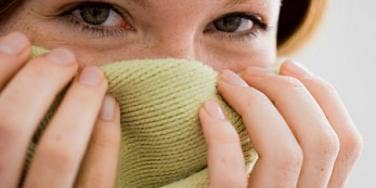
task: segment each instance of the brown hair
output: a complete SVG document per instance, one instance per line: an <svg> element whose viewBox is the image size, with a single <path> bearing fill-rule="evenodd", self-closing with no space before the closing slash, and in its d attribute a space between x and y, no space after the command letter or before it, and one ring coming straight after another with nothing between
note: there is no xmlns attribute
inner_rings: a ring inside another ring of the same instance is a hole
<svg viewBox="0 0 376 188"><path fill-rule="evenodd" d="M0 0L0 21L5 18L6 18L7 14L8 15L15 10L15 8L19 6L24 0Z"/></svg>
<svg viewBox="0 0 376 188"><path fill-rule="evenodd" d="M325 14L327 6L328 0L283 0L280 14L278 30L278 54L281 56L292 54L302 47L307 41L313 37Z"/></svg>
<svg viewBox="0 0 376 188"><path fill-rule="evenodd" d="M327 0L282 0L282 5L279 19L278 32L277 41L278 39L278 54L282 56L291 54L301 48L304 43L311 39L313 35L316 31L323 17L325 10L326 10ZM5 18L15 10L25 0L0 0L0 21Z"/></svg>

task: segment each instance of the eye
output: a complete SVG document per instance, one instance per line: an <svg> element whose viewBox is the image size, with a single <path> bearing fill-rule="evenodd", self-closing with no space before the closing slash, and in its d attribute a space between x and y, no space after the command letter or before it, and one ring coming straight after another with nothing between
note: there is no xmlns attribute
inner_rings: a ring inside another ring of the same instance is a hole
<svg viewBox="0 0 376 188"><path fill-rule="evenodd" d="M86 3L79 5L77 8L72 11L72 15L79 20L87 24L92 25L100 26L115 27L120 27L126 25L126 23L122 17L122 16L118 14L110 4L98 3Z"/></svg>
<svg viewBox="0 0 376 188"><path fill-rule="evenodd" d="M230 13L219 18L212 22L205 31L208 32L213 32L218 31L223 33L232 34L255 34L256 30L258 29L262 29L266 30L267 28L266 24L262 22L261 18L255 15L249 15L245 13Z"/></svg>
<svg viewBox="0 0 376 188"><path fill-rule="evenodd" d="M136 30L129 23L130 17L127 12L116 6L111 4L98 2L82 2L82 3L71 5L64 11L58 15L59 20L61 20L73 27L73 29L79 29L79 32L84 32L92 35L95 37L114 37L116 36L123 37L127 34Z"/></svg>
<svg viewBox="0 0 376 188"><path fill-rule="evenodd" d="M241 32L245 31L250 30L253 28L254 24L252 20L248 19L235 15L231 15L219 19L215 21L213 23L215 27L218 31L227 32L227 33L231 32Z"/></svg>

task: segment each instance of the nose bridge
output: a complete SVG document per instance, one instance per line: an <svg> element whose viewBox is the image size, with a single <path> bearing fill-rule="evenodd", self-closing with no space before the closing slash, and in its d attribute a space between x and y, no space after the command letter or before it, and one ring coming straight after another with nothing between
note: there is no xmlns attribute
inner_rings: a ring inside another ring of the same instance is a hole
<svg viewBox="0 0 376 188"><path fill-rule="evenodd" d="M211 6L206 6L207 1L182 1L177 4L175 0L158 0L153 2L150 8L154 9L147 15L153 18L153 22L148 22L148 29L143 33L146 40L148 51L153 57L168 57L179 58L196 59L199 51L199 41L201 24L205 17L204 12ZM177 6L161 6L165 5L173 4Z"/></svg>
<svg viewBox="0 0 376 188"><path fill-rule="evenodd" d="M171 33L165 32L157 36L153 43L152 51L153 51L154 56L163 57L180 58L191 59L195 59L196 54L195 53L195 39L194 32L180 31L182 32L176 31Z"/></svg>

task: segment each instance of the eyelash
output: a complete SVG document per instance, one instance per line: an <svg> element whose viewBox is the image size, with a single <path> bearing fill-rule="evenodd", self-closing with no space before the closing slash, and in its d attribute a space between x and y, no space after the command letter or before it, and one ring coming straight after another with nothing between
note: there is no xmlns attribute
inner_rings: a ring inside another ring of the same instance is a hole
<svg viewBox="0 0 376 188"><path fill-rule="evenodd" d="M234 41L242 41L255 38L259 33L261 31L268 31L269 27L266 23L262 21L262 18L253 14L248 14L244 12L235 12L227 14L226 14L218 18L211 23L212 24L217 20L224 19L222 18L233 16L237 16L243 19L247 19L253 22L254 26L250 31L239 34L227 33L226 32L216 31L216 33L220 33L220 38L222 39ZM207 33L211 33L213 31L206 31Z"/></svg>
<svg viewBox="0 0 376 188"><path fill-rule="evenodd" d="M89 33L96 37L102 37L123 36L130 31L135 31L135 29L131 26L128 18L123 15L119 9L109 3L95 2L89 1L91 2L83 2L74 6L69 7L73 7L65 11L58 15L64 22L66 22L74 27L79 28L80 31ZM72 14L76 10L85 5L90 4L105 5L109 7L111 11L113 11L118 14L129 24L130 28L124 29L126 28L112 28L100 26L93 25L83 22L85 21L80 20ZM205 29L204 33L213 34L213 33L218 34L221 39L228 40L244 41L244 39L250 39L256 37L260 31L267 31L270 27L265 23L263 22L261 18L257 16L252 14L248 14L244 12L235 12L228 14L224 15L210 23L211 26L217 20L223 19L228 16L238 16L243 19L247 19L253 22L254 27L251 31L239 34L229 33L224 32L220 31L208 31Z"/></svg>
<svg viewBox="0 0 376 188"><path fill-rule="evenodd" d="M130 31L134 31L136 30L132 27L126 29L124 28L111 28L103 26L94 25L86 23L83 21L74 16L73 13L75 10L79 10L80 7L89 4L95 4L99 6L102 5L106 5L110 10L115 12L115 13L120 15L125 21L125 22L129 23L129 19L122 14L116 7L112 5L107 3L95 2L83 2L79 4L76 4L67 10L64 11L57 16L63 21L67 23L72 25L74 27L79 28L80 31L84 32L88 32L88 33L93 35L96 37L106 37L119 36L123 36L129 32Z"/></svg>

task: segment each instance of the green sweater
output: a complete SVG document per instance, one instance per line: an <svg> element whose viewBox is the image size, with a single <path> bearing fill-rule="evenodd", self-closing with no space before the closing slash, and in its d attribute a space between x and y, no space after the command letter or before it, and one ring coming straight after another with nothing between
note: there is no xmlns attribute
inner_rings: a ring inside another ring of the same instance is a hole
<svg viewBox="0 0 376 188"><path fill-rule="evenodd" d="M225 114L235 127L239 134L243 151L247 166L250 171L258 157L250 142L245 128L239 115L231 109L218 93L215 86L218 73L208 66L196 61L180 59L147 59L140 60L121 61L101 66L109 83L109 91L119 102L121 110L121 122L122 138L116 187L144 188L151 187L163 187L167 188L176 187L207 187L208 183L207 156L207 149L205 140L202 133L198 115L198 111L203 102L210 98L215 98L221 106ZM42 132L65 93L67 87L57 97L35 135L30 145L28 154L24 169L24 176L27 171L28 165L32 159L34 149ZM33 57L41 54L46 51L37 47L33 47Z"/></svg>

